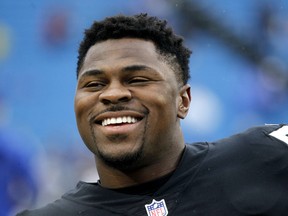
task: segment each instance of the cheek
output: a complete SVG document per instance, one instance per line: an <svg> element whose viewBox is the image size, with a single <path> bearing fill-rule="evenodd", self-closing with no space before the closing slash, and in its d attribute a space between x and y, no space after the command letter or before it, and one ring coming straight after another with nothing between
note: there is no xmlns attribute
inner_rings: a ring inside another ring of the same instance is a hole
<svg viewBox="0 0 288 216"><path fill-rule="evenodd" d="M87 126L90 126L86 123L88 123L88 120L85 113L87 113L84 111L88 108L86 108L86 104L84 100L83 99L79 99L75 98L74 105L75 114L76 118L76 121L80 134L82 137L83 138L84 133L87 129Z"/></svg>
<svg viewBox="0 0 288 216"><path fill-rule="evenodd" d="M162 89L157 95L157 97L155 101L157 101L157 103L155 103L156 106L162 110L160 111L164 113L163 114L167 111L168 112L173 112L175 110L176 104L176 97L174 91L171 91L171 89Z"/></svg>
<svg viewBox="0 0 288 216"><path fill-rule="evenodd" d="M74 109L77 121L81 120L79 119L81 118L89 113L89 111L94 104L95 104L94 102L95 100L93 96L89 96L82 94L76 94L74 102Z"/></svg>
<svg viewBox="0 0 288 216"><path fill-rule="evenodd" d="M82 116L85 109L84 107L85 107L81 100L77 100L75 97L74 104L74 110L77 122L81 116Z"/></svg>
<svg viewBox="0 0 288 216"><path fill-rule="evenodd" d="M89 115L92 105L91 101L94 101L89 97L79 97L79 95L76 95L75 98L74 103L74 107L77 125L79 133L82 138L83 141L89 150L93 152L93 139L91 135L90 127L89 122Z"/></svg>
<svg viewBox="0 0 288 216"><path fill-rule="evenodd" d="M93 142L93 138L91 133L89 119L89 114L92 106L94 105L91 105L91 100L87 97L83 98L75 98L75 111L76 121L79 133L87 147L92 151L91 146Z"/></svg>
<svg viewBox="0 0 288 216"><path fill-rule="evenodd" d="M151 96L149 100L149 110L152 117L152 120L157 121L156 123L161 124L167 123L174 120L177 116L177 103L175 95L170 91L161 91L163 92L158 92L158 94L151 94Z"/></svg>

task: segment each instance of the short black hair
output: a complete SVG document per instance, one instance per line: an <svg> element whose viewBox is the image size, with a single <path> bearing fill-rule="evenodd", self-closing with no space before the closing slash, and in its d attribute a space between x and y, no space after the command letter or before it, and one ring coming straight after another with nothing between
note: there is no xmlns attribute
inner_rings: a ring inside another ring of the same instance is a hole
<svg viewBox="0 0 288 216"><path fill-rule="evenodd" d="M157 17L149 16L146 14L141 13L136 15L131 16L119 15L105 18L103 21L95 21L90 28L85 30L84 38L79 47L78 53L77 74L77 79L85 57L90 47L96 44L96 43L110 39L131 38L138 38L151 41L153 42L157 50L168 64L174 69L177 79L185 84L187 83L190 77L189 72L189 60L191 52L188 48L183 45L183 38L177 35L173 32L172 28L167 26L167 21L158 19Z"/></svg>

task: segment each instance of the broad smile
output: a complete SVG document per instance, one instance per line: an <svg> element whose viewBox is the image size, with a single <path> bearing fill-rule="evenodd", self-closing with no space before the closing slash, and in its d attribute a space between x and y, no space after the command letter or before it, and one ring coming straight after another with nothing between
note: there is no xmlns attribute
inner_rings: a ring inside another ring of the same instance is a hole
<svg viewBox="0 0 288 216"><path fill-rule="evenodd" d="M141 119L137 118L136 118L132 116L125 116L121 117L115 117L107 118L103 119L101 125L102 123L102 126L116 125L128 123L128 124L132 124L137 122Z"/></svg>
<svg viewBox="0 0 288 216"><path fill-rule="evenodd" d="M131 128L132 130L131 126L135 125L136 126L146 115L146 113L141 113L137 111L129 110L122 110L124 111L105 112L100 114L96 116L93 122L100 126L101 126L108 129L109 128L115 130L116 128L120 129L121 126L124 129L125 126Z"/></svg>

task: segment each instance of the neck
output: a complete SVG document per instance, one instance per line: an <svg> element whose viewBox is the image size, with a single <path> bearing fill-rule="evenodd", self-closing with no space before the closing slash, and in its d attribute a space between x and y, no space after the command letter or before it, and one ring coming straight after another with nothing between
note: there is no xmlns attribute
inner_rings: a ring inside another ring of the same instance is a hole
<svg viewBox="0 0 288 216"><path fill-rule="evenodd" d="M139 168L132 171L126 171L118 170L105 164L104 162L95 156L96 164L101 183L102 186L107 188L111 188L111 189L127 187L140 184L159 178L168 174L175 170L180 160L185 146L183 141L183 145L179 145L174 148L170 148L170 150L164 154L165 156L144 166L139 167Z"/></svg>

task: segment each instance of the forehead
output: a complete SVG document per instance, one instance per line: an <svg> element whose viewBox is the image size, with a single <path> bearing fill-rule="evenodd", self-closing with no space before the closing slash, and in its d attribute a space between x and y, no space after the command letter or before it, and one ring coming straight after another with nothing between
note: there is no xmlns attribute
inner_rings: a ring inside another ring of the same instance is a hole
<svg viewBox="0 0 288 216"><path fill-rule="evenodd" d="M140 39L128 38L122 39L112 39L105 41L97 43L90 48L87 53L82 66L80 73L86 70L102 67L113 66L136 64L147 65L153 67L159 67L161 64L163 67L163 63L160 59L153 42Z"/></svg>

